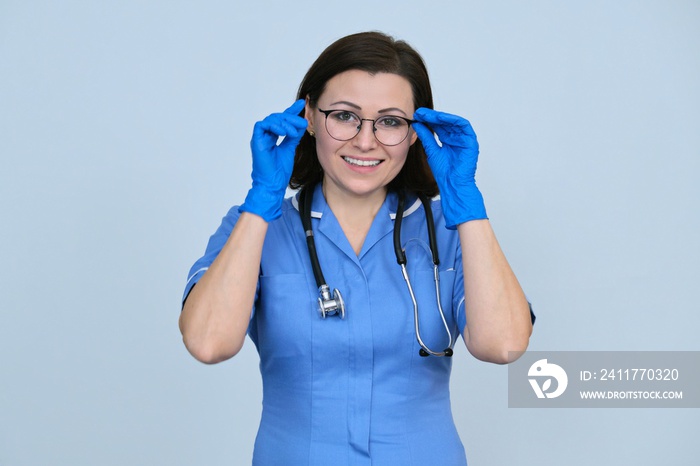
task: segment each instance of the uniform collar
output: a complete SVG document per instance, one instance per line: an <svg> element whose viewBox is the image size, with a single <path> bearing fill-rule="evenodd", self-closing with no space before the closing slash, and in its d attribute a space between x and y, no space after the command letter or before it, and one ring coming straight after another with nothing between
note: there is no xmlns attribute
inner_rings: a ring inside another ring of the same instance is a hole
<svg viewBox="0 0 700 466"><path fill-rule="evenodd" d="M323 217L323 212L329 208L323 195L320 182L314 189L314 196L312 204L312 208L311 217L319 219ZM389 192L384 202L377 215L380 215L386 205L390 221L394 220L396 216L397 204L398 196L393 192ZM404 210L403 218L405 218L419 209L421 205L420 199L412 194L408 194L407 199L409 207ZM297 192L292 198L292 206L299 212L299 193Z"/></svg>
<svg viewBox="0 0 700 466"><path fill-rule="evenodd" d="M311 210L311 217L319 220L314 229L317 234L323 234L341 251L352 260L359 263L363 256L383 238L393 233L394 222L396 215L398 200L396 193L390 192L380 208L368 232L359 256L355 254L331 209L328 205L323 194L320 182L314 189ZM418 210L422 204L414 194L409 194L406 200L409 207L405 209L403 216L405 218ZM292 203L295 209L299 209L297 193L292 199Z"/></svg>

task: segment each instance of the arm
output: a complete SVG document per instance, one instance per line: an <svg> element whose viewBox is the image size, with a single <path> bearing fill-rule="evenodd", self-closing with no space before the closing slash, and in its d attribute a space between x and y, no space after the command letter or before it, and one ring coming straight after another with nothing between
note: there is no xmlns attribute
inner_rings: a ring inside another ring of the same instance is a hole
<svg viewBox="0 0 700 466"><path fill-rule="evenodd" d="M307 126L307 120L297 115L304 109L304 100L299 100L282 113L272 114L255 125L251 146L253 158L253 185L240 209L241 214L225 244L209 268L191 291L184 304L179 324L185 346L194 357L203 363L217 363L235 356L243 345L254 303L260 268L263 246L269 223L280 216L285 193L292 172L295 150ZM285 138L278 144L279 137Z"/></svg>
<svg viewBox="0 0 700 466"><path fill-rule="evenodd" d="M422 143L427 155L429 164L440 189L441 201L447 228L458 230L462 252L465 293L465 309L467 324L463 336L468 349L478 359L498 363L510 362L515 359L508 352L525 352L532 329L528 304L520 287L497 242L486 215L483 199L475 183L475 175L478 156L478 143L470 122L460 117L420 107L413 117L417 121L413 126ZM433 132L440 138L440 145L436 142Z"/></svg>
<svg viewBox="0 0 700 466"><path fill-rule="evenodd" d="M185 302L179 321L180 330L183 336L183 341L189 352L199 361L210 364L217 363L235 356L242 347L249 322L257 284L263 244L268 225L264 218L243 211L225 245L210 267L190 293Z"/></svg>
<svg viewBox="0 0 700 466"><path fill-rule="evenodd" d="M457 228L461 242L464 277L466 319L468 323L464 330L464 340L469 351L478 359L496 363L508 363L516 359L508 352L524 352L527 347L532 328L529 306L523 292L498 243L488 219L470 221L460 224Z"/></svg>

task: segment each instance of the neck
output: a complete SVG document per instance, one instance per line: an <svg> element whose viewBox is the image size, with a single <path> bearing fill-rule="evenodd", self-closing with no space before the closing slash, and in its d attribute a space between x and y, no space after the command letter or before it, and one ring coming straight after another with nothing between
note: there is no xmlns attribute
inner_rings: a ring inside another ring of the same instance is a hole
<svg viewBox="0 0 700 466"><path fill-rule="evenodd" d="M363 196L356 196L350 194L324 182L323 187L323 193L328 205L333 212L339 224L355 253L359 255L366 236L375 217L386 197L386 190L382 190Z"/></svg>
<svg viewBox="0 0 700 466"><path fill-rule="evenodd" d="M324 196L328 205L331 209L338 220L342 223L346 222L354 224L359 223L371 222L374 218L384 202L386 195L386 190L381 190L365 195L354 195L336 188L324 182L322 188Z"/></svg>

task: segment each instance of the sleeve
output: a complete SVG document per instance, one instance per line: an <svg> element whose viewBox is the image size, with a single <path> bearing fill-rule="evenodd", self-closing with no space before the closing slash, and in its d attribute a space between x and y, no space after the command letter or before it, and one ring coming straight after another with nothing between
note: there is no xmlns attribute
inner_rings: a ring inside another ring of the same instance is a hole
<svg viewBox="0 0 700 466"><path fill-rule="evenodd" d="M453 287L453 301L454 319L460 332L463 336L466 325L465 299L464 286L464 280L462 260L462 254L461 247L458 240L457 243L457 253L455 254L454 269L456 273L455 280Z"/></svg>
<svg viewBox="0 0 700 466"><path fill-rule="evenodd" d="M525 296L528 303L530 314L531 320L531 324L534 325L536 320L536 316L534 313L531 301L530 300L527 296L528 295Z"/></svg>
<svg viewBox="0 0 700 466"><path fill-rule="evenodd" d="M228 239L240 215L238 206L233 206L223 219L221 224L216 231L210 238L203 256L194 263L189 272L182 299L183 306L189 294L194 286L201 278L216 258Z"/></svg>

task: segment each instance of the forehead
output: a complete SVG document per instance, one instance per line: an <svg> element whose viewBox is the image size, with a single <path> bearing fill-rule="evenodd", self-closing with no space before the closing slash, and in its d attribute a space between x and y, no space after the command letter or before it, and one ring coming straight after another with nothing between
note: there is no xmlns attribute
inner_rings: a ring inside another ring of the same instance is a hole
<svg viewBox="0 0 700 466"><path fill-rule="evenodd" d="M324 105L331 105L337 102L348 102L369 111L395 107L403 110L407 113L413 113L413 95L411 85L404 77L391 73L378 73L372 74L359 70L349 70L335 76L329 80L319 100Z"/></svg>

